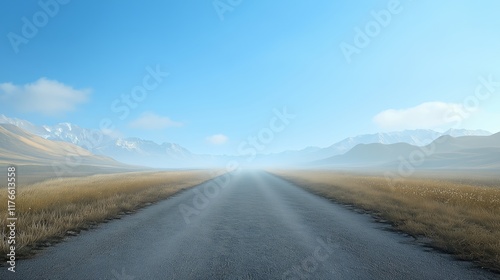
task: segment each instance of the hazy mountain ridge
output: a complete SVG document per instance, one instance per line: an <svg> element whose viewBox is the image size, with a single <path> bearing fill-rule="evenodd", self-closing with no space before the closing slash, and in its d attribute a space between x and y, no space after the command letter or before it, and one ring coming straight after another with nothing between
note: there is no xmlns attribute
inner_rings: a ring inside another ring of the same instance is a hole
<svg viewBox="0 0 500 280"><path fill-rule="evenodd" d="M488 131L480 130L453 129L443 132L443 133L431 130L418 129L416 130L408 130L396 132L392 132L360 135L355 137L350 137L343 140L324 149L327 151L339 154L345 153L359 144L368 144L375 143L386 144L407 143L414 146L425 146L442 136L447 135L455 137L466 136L488 136L492 134Z"/></svg>
<svg viewBox="0 0 500 280"><path fill-rule="evenodd" d="M287 151L266 155L260 154L248 163L248 155L200 155L194 154L180 145L173 143L166 143L158 144L152 141L132 137L128 138L113 137L98 130L85 129L70 123L61 123L51 126L37 126L27 121L15 118L9 118L0 114L0 123L8 123L48 140L61 141L71 143L88 150L94 154L107 156L123 163L155 167L186 167L219 166L224 165L231 160L236 160L242 164L269 165L294 165L328 159L332 157L344 154L360 144L374 144L389 145L399 143L406 143L412 146L425 146L442 136L462 136L479 135L483 136L492 135L489 131L477 130L453 129L442 133L431 130L409 130L396 132L368 134L350 137L325 148L309 147L296 151ZM383 150L387 149L382 146L374 146ZM371 158L366 160L372 162Z"/></svg>
<svg viewBox="0 0 500 280"><path fill-rule="evenodd" d="M469 136L453 137L448 135L442 136L425 146L421 147L404 143L390 144L359 144L345 154L314 162L313 166L336 167L389 167L394 168L404 164L413 168L454 169L496 169L500 168L500 133L488 136Z"/></svg>
<svg viewBox="0 0 500 280"><path fill-rule="evenodd" d="M289 151L267 155L262 155L257 158L257 162L267 164L273 164L277 162L285 162L291 164L299 164L305 162L311 162L325 159L346 153L358 145L363 144L383 144L387 145L399 143L406 143L415 146L424 146L429 144L440 137L445 136L452 136L456 137L465 136L488 136L492 134L488 131L480 130L452 129L441 133L436 131L420 129L421 130L408 130L397 132L393 132L370 134L366 134L347 138L332 145L325 148L311 147L298 151Z"/></svg>

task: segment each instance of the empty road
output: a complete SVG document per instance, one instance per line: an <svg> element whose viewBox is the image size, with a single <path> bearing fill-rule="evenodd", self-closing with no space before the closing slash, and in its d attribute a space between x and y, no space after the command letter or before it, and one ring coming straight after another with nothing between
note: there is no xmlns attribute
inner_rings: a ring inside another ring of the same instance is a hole
<svg viewBox="0 0 500 280"><path fill-rule="evenodd" d="M412 238L386 230L384 225L373 222L369 216L357 213L312 194L277 177L261 171L241 171L225 178L227 183L211 181L140 210L136 213L83 232L41 252L35 258L18 261L15 273L8 272L5 266L1 267L0 279L116 279L120 280L143 279L404 279L495 279L499 276L473 267L470 263L453 260L450 256L435 252L429 252L412 242Z"/></svg>

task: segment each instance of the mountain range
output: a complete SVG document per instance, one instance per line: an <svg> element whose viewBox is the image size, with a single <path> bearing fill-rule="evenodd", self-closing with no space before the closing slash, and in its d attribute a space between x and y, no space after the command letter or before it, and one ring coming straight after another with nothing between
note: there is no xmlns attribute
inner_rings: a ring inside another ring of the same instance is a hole
<svg viewBox="0 0 500 280"><path fill-rule="evenodd" d="M500 133L488 136L468 136L454 137L447 135L442 136L425 146L417 146L406 143L384 144L377 143L367 144L359 144L346 153L311 163L314 166L319 166L332 168L337 167L388 168L393 169L397 168L424 169L450 169L457 170L461 169L476 170L496 170L500 169Z"/></svg>
<svg viewBox="0 0 500 280"><path fill-rule="evenodd" d="M247 158L240 155L201 155L192 153L187 149L178 144L172 143L163 143L159 144L152 141L138 138L123 138L103 133L99 130L86 129L70 123L61 123L51 126L37 126L25 120L10 118L0 114L0 124L11 124L42 138L48 140L70 143L87 150L96 155L109 157L126 164L168 168L180 168L224 165L231 160L235 160L244 164L247 163ZM411 147L428 145L438 138L445 136L455 137L468 136L488 136L492 133L482 130L453 129L442 133L431 130L409 130L397 132L370 134L347 138L324 148L316 147L310 147L296 151L287 151L279 153L257 155L251 164L260 165L269 165L282 164L295 165L310 162L328 161L333 157L344 154L360 144L373 144L388 145L400 143L406 143Z"/></svg>
<svg viewBox="0 0 500 280"><path fill-rule="evenodd" d="M109 157L94 154L89 151L71 143L66 142L49 140L31 133L14 125L13 124L0 124L0 167L5 170L7 166L17 165L20 177L15 180L20 185L38 182L47 179L78 176L85 176L95 174L125 172L144 170L144 167L133 166L124 164Z"/></svg>
<svg viewBox="0 0 500 280"><path fill-rule="evenodd" d="M195 159L194 155L186 149L179 145L172 143L166 143L158 144L154 142L138 138L122 138L103 133L99 130L88 129L69 123L62 123L52 126L37 126L27 121L14 118L9 118L0 114L0 124L11 124L45 139L71 143L87 150L97 155L101 155L110 157L120 162L133 165L138 165L154 167L186 167L192 165Z"/></svg>
<svg viewBox="0 0 500 280"><path fill-rule="evenodd" d="M13 125L7 124L0 124L0 163L19 164L45 165L48 162L65 162L68 158L75 157L79 157L79 162L83 164L89 164L99 166L113 166L120 165L120 163L108 157L94 155L89 151L75 145L68 143L51 141L25 131Z"/></svg>
<svg viewBox="0 0 500 280"><path fill-rule="evenodd" d="M276 154L264 155L259 156L256 161L260 163L271 165L280 162L285 162L291 165L300 164L300 163L317 161L346 153L358 145L363 144L371 144L375 143L385 145L404 143L415 146L424 146L429 144L440 137L445 136L457 137L466 136L488 136L492 134L488 131L482 130L451 129L444 132L440 132L424 129L408 130L398 132L394 132L367 134L347 138L330 146L323 148L315 147L311 147L298 151L288 151Z"/></svg>

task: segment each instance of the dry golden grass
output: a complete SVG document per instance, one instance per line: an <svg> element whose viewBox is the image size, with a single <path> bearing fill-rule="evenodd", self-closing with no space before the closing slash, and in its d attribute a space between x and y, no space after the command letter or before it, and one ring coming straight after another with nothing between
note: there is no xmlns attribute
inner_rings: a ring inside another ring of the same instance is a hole
<svg viewBox="0 0 500 280"><path fill-rule="evenodd" d="M70 230L79 230L113 217L123 212L134 210L148 203L158 201L184 189L197 185L214 177L215 172L201 171L194 171L141 172L99 175L84 177L59 179L55 179L17 188L16 202L16 215L18 219L16 225L16 255L28 256L37 245L48 240L56 240L62 237ZM4 191L0 193L0 205L5 206L0 208L0 225L2 229L0 236L2 240L0 247L0 253L5 258L7 251L7 192L5 187Z"/></svg>
<svg viewBox="0 0 500 280"><path fill-rule="evenodd" d="M461 259L473 261L500 273L500 182L497 180L497 187L476 185L453 182L441 179L407 178L391 184L382 176L356 174L327 171L271 171L277 175L322 196L332 199L341 203L350 204L369 211L392 223L397 229L415 236L422 236L430 238L432 242L431 246L453 254Z"/></svg>

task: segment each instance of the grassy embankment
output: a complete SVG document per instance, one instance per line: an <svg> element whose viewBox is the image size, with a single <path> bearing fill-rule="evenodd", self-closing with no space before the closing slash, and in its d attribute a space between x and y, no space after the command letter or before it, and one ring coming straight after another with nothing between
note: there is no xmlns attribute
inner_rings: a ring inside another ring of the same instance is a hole
<svg viewBox="0 0 500 280"><path fill-rule="evenodd" d="M493 182L461 183L456 178L444 179L406 178L391 184L382 176L355 174L327 171L298 171L271 171L275 174L302 187L320 195L344 204L351 204L359 208L369 211L393 224L396 229L415 236L426 237L432 240L430 246L451 253L461 259L474 261L495 271L500 272L500 179Z"/></svg>
<svg viewBox="0 0 500 280"><path fill-rule="evenodd" d="M172 195L182 190L199 184L214 177L213 173L206 171L169 171L167 172L142 172L98 175L74 178L55 179L18 187L15 203L17 220L16 227L16 253L18 257L30 255L35 249L59 240L72 231L77 232L119 215ZM6 187L2 187L4 191L0 192L0 205L5 206L0 209L0 238L4 241L0 243L0 253L5 259L8 249L6 240L8 232L7 223L7 194Z"/></svg>

